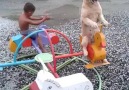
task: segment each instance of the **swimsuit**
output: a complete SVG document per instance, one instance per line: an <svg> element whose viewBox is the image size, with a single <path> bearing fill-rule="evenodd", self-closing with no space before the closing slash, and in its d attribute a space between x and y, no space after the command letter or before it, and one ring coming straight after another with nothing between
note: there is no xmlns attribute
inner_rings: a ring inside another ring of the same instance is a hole
<svg viewBox="0 0 129 90"><path fill-rule="evenodd" d="M37 30L45 29L49 28L45 25L41 25L39 26L37 27L39 28L31 28L27 30L21 31L19 32L23 35L26 36ZM30 37L31 39L36 40L36 39L38 35L38 33L36 33L31 36Z"/></svg>
<svg viewBox="0 0 129 90"><path fill-rule="evenodd" d="M21 31L19 32L23 35L26 36L30 34L35 31L36 31L33 27L32 29ZM30 36L31 39L36 40L36 39L38 35L38 33L35 33L37 34L32 34L34 35Z"/></svg>

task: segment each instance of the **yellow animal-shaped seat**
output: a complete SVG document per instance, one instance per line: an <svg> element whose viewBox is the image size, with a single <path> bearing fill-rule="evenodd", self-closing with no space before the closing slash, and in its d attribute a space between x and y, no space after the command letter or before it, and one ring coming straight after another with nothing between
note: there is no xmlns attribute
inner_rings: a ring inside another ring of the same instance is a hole
<svg viewBox="0 0 129 90"><path fill-rule="evenodd" d="M106 42L104 34L102 33L102 29L103 25L100 25L100 32L96 32L94 36L94 42L93 43L89 43L86 48L87 48L88 54L88 56L87 56L90 61L90 64L86 65L86 68L90 69L91 68L97 67L98 66L110 64L106 59ZM80 44L82 41L82 37L80 34Z"/></svg>
<svg viewBox="0 0 129 90"><path fill-rule="evenodd" d="M101 32L97 32L96 34L95 32L94 39L94 43L90 44L88 44L87 49L88 53L88 57L91 61L93 63L100 60L104 60L106 57L106 49L105 51L106 46L106 42L104 34Z"/></svg>

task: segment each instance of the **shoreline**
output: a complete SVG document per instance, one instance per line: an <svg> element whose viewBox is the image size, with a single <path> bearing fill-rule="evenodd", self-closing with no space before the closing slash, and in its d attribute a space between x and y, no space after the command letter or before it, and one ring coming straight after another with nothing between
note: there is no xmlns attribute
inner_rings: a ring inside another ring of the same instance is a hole
<svg viewBox="0 0 129 90"><path fill-rule="evenodd" d="M68 0L67 2L64 0L62 0L62 2L57 1L59 0L52 0L54 1L48 0L42 0L44 1L38 0L39 1L30 0L36 7L37 9L34 14L34 16L42 16L45 11L46 11L51 14L49 15L53 17L54 18L50 20L45 22L45 24L51 27L52 26L59 26L66 23L67 22L72 21L70 20L78 19L80 18L80 14L79 14L80 12L82 1L72 0ZM114 12L118 11L129 10L128 5L129 7L129 1L127 0L112 0L114 1L108 0L99 0L103 10L103 14L106 15L112 14ZM16 7L12 6L16 4L11 3L6 4L11 6L10 7L9 9L5 8L4 9L1 5L0 8L1 8L0 11L1 15L0 16L4 18L6 18L17 21L18 19L18 17L22 11L22 8L24 4L27 1L23 0L24 1L17 2ZM6 0L5 2L2 4L5 4Z"/></svg>

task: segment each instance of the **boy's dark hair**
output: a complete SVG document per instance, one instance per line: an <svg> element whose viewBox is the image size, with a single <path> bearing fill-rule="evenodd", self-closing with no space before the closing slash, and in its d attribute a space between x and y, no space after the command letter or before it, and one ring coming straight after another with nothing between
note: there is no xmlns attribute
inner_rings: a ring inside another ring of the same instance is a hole
<svg viewBox="0 0 129 90"><path fill-rule="evenodd" d="M28 11L34 12L35 11L35 7L32 3L28 2L24 5L24 12L30 12Z"/></svg>

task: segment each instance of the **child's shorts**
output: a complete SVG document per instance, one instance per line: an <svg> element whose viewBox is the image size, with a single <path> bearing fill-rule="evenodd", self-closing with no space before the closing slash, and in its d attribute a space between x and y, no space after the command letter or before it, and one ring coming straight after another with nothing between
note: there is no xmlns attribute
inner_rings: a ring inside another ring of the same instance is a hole
<svg viewBox="0 0 129 90"><path fill-rule="evenodd" d="M32 29L31 30L21 31L20 32L22 35L26 36L30 34L36 30ZM37 36L38 38L38 33L36 33L31 36L30 37L31 39L36 40Z"/></svg>

